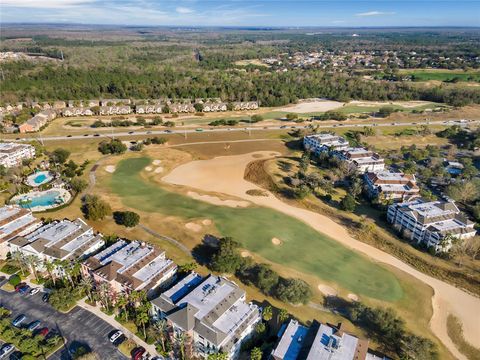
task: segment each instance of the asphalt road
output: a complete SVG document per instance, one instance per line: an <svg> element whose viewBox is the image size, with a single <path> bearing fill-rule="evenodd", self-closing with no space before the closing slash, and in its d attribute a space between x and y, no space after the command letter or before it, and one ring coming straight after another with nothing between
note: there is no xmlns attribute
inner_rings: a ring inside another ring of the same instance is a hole
<svg viewBox="0 0 480 360"><path fill-rule="evenodd" d="M196 129L154 130L147 130L123 132L108 132L92 134L91 129L88 134L82 135L52 136L43 136L39 133L34 137L25 137L10 141L24 141L39 140L46 141L50 140L54 141L63 140L76 140L88 138L101 138L126 137L144 135L158 135L175 134L186 135L190 133L197 133L201 132L206 133L229 132L235 132L266 131L288 129L304 129L309 127L302 125L284 126L247 127L217 128L202 128L200 132ZM314 124L320 129L342 128L369 127L382 127L401 126L424 125L464 125L480 123L480 120L472 120L462 123L458 120L450 120L448 121L432 121L389 123L385 122L381 123L371 123L349 124L341 123L333 125L322 125Z"/></svg>
<svg viewBox="0 0 480 360"><path fill-rule="evenodd" d="M86 345L100 356L101 359L122 360L127 358L113 345L109 342L108 335L115 328L92 313L80 307L76 307L67 314L61 313L52 308L49 304L42 301L42 291L33 296L27 295L23 296L17 293L10 293L0 289L0 304L12 311L12 318L22 314L27 315L26 324L36 320L41 320L41 327L47 327L50 329L56 329L59 334L68 340L65 346L49 357L49 359L58 360L66 360L70 359L67 349L81 345Z"/></svg>

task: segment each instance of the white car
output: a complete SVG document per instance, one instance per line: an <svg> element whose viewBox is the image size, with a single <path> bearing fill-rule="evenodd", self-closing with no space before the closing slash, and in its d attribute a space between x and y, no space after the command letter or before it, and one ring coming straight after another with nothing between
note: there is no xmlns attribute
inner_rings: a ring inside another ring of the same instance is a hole
<svg viewBox="0 0 480 360"><path fill-rule="evenodd" d="M30 295L34 295L38 293L40 290L40 288L36 287L38 288L32 288L30 291Z"/></svg>
<svg viewBox="0 0 480 360"><path fill-rule="evenodd" d="M113 343L122 336L123 336L123 332L119 330L118 330L110 336L109 340Z"/></svg>
<svg viewBox="0 0 480 360"><path fill-rule="evenodd" d="M14 346L11 344L4 344L0 350L0 359L6 359L8 354L9 354L14 350Z"/></svg>

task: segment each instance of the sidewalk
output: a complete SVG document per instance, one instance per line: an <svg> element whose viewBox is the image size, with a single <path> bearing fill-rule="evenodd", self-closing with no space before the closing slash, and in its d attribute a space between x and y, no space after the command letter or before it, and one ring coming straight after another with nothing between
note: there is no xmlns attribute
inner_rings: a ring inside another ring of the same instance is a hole
<svg viewBox="0 0 480 360"><path fill-rule="evenodd" d="M144 347L149 354L153 356L159 356L154 345L150 345L145 342L122 325L122 324L115 320L113 315L108 315L104 313L97 307L92 306L86 303L84 298L83 300L78 301L77 305L91 312L111 325L120 330L124 333L126 337L134 341L140 346Z"/></svg>

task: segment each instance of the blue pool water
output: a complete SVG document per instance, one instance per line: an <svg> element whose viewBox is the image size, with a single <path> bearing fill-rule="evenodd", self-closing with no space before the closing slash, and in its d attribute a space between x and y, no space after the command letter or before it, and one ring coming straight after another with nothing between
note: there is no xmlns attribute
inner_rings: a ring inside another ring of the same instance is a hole
<svg viewBox="0 0 480 360"><path fill-rule="evenodd" d="M19 202L20 206L24 208L33 208L39 206L50 206L56 204L55 200L60 193L57 191L47 191L49 192L44 193L39 196L36 196L31 198L31 202L26 203L22 203L23 197Z"/></svg>
<svg viewBox="0 0 480 360"><path fill-rule="evenodd" d="M34 183L38 184L42 184L47 178L47 176L43 173L40 174L33 179Z"/></svg>

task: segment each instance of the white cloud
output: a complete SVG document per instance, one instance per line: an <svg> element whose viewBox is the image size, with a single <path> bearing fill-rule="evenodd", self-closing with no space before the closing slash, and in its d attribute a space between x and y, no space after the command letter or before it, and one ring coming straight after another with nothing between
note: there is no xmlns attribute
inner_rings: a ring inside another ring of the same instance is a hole
<svg viewBox="0 0 480 360"><path fill-rule="evenodd" d="M370 12L359 13L355 14L355 16L364 17L376 16L389 15L394 15L395 13L396 12L391 12L373 11L368 11Z"/></svg>
<svg viewBox="0 0 480 360"><path fill-rule="evenodd" d="M194 10L186 7L177 7L176 10L177 13L182 14L190 14L194 12Z"/></svg>
<svg viewBox="0 0 480 360"><path fill-rule="evenodd" d="M0 5L5 6L15 7L38 8L66 8L85 4L94 2L97 0L40 0L42 1L36 0L1 0Z"/></svg>

